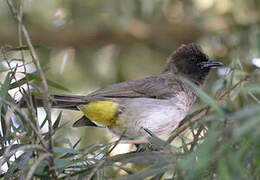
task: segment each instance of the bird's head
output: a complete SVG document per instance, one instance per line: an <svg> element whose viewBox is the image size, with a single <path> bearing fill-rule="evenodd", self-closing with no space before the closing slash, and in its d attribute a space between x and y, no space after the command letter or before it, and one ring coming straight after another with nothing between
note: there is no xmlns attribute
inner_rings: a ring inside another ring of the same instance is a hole
<svg viewBox="0 0 260 180"><path fill-rule="evenodd" d="M212 68L216 68L222 66L222 62L212 60L205 54L200 46L196 44L192 43L187 45L183 45L180 47L175 51L173 53L169 58L168 62L163 72L164 73L172 73L185 76L186 77L198 85L204 84L203 83Z"/></svg>

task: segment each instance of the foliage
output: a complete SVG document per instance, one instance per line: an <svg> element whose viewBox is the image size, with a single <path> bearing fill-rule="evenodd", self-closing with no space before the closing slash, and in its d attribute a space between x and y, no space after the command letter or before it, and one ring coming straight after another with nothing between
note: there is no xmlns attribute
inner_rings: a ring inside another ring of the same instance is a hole
<svg viewBox="0 0 260 180"><path fill-rule="evenodd" d="M44 110L46 114L45 120L40 125L38 120L40 115L34 105L31 95L44 95L48 103L49 87L65 91L70 91L65 87L46 77L48 71L45 64L41 64L36 54L36 49L44 46L31 45L30 36L26 33L27 31L21 20L22 11L19 4L14 4L9 0L9 6L13 11L13 15L17 21L20 34L18 47L10 48L5 46L1 47L1 56L8 66L7 71L0 71L6 74L0 88L0 114L1 130L0 143L1 147L0 156L0 167L7 166L7 171L1 170L1 178L8 179L93 179L107 179L111 178L126 179L206 179L260 179L260 103L259 96L260 92L259 77L259 71L255 67L250 69L243 67L241 61L231 53L227 55L232 59L224 76L216 81L212 86L216 96L210 95L192 84L191 85L196 89L200 102L196 104L194 112L187 116L180 127L173 132L167 141L162 140L156 137L150 137L151 148L147 148L145 152L128 153L112 156L111 153L121 140L115 142L80 146L81 138L76 142L71 142L70 138L55 136L67 125L62 123L63 113L59 114L55 120L51 115L51 111L47 104ZM13 60L9 54L14 52L21 53L22 66L26 65L24 54L29 52L33 63L36 68L35 72L22 72L24 78L17 80L18 66L13 68L9 65ZM29 105L28 109L21 109L10 92L15 88L24 95ZM239 40L237 44L243 44L242 37L238 34ZM25 38L25 44L21 40L21 33ZM232 47L228 42L224 42L225 46ZM49 124L47 130L44 129L45 124Z"/></svg>

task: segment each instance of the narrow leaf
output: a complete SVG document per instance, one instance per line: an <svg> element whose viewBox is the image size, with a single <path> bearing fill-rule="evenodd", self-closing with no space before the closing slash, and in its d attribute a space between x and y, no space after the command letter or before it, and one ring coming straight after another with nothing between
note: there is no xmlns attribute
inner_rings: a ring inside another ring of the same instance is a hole
<svg viewBox="0 0 260 180"><path fill-rule="evenodd" d="M29 50L29 47L27 46L20 46L18 47L17 47L9 49L11 51L18 51L25 50ZM46 46L40 45L34 45L32 46L36 49L43 48L48 48Z"/></svg>
<svg viewBox="0 0 260 180"><path fill-rule="evenodd" d="M12 77L11 79L11 75L9 72L6 76L5 80L1 87L0 92L0 96L2 99L6 99L7 93L8 95L9 85L10 84ZM7 131L6 124L6 123L4 119L2 118L5 116L2 110L3 106L3 102L1 100L0 103L0 116L1 126L3 134L4 137L6 134L6 129Z"/></svg>
<svg viewBox="0 0 260 180"><path fill-rule="evenodd" d="M169 164L171 163L162 161L160 162L155 164L149 167L138 173L128 176L122 177L124 178L119 178L119 180L129 180L144 179L148 177L150 177L157 174L163 173L170 169L171 166Z"/></svg>
<svg viewBox="0 0 260 180"><path fill-rule="evenodd" d="M48 79L47 80L47 84L52 87L58 89L63 90L67 92L72 92L70 90L63 86L55 82Z"/></svg>
<svg viewBox="0 0 260 180"><path fill-rule="evenodd" d="M80 154L81 152L77 150L63 147L54 147L54 153L65 153L76 154Z"/></svg>
<svg viewBox="0 0 260 180"><path fill-rule="evenodd" d="M58 116L56 120L53 125L53 128L55 131L58 127L62 116L62 111L61 111Z"/></svg>
<svg viewBox="0 0 260 180"><path fill-rule="evenodd" d="M26 83L28 78L28 81L36 80L40 80L40 78L38 74L38 73L35 72L35 73L26 74L27 77L25 77L19 80L18 81L11 84L9 89L13 89L22 85ZM47 84L52 87L58 89L63 90L67 92L71 92L70 90L63 86L51 80L47 79Z"/></svg>

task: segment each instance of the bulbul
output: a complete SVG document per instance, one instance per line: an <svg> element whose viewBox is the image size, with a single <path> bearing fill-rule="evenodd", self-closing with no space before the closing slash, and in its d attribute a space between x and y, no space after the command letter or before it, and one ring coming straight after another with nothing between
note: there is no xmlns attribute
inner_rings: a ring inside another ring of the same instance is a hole
<svg viewBox="0 0 260 180"><path fill-rule="evenodd" d="M211 69L223 65L220 62L211 60L203 51L199 45L192 43L187 45L183 45L171 54L163 71L158 75L134 81L128 81L110 85L106 87L97 90L85 96L57 95L52 95L51 98L52 107L68 109L79 110L83 112L84 116L74 123L74 127L86 126L107 127L111 133L117 136L121 136L128 141L136 143L145 143L149 134L147 130L157 136L167 135L177 128L180 122L184 119L196 98L196 95L191 86L181 80L180 76L185 78L199 86L204 84ZM43 105L43 97L36 97L36 102L39 107Z"/></svg>

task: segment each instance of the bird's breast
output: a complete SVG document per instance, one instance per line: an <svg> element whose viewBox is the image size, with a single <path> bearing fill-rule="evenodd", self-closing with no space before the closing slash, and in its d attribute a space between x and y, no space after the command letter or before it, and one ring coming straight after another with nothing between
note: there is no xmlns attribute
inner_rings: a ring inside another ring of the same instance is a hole
<svg viewBox="0 0 260 180"><path fill-rule="evenodd" d="M119 136L123 134L129 139L136 139L145 137L150 136L144 131L144 127L148 129L153 133L158 136L169 134L176 128L186 115L189 109L190 105L184 103L177 98L164 100L147 98L137 98L133 99L129 98L130 99L123 99L118 103L124 107L124 111L118 115L118 121L119 123L115 125L109 126L109 129L115 134Z"/></svg>

